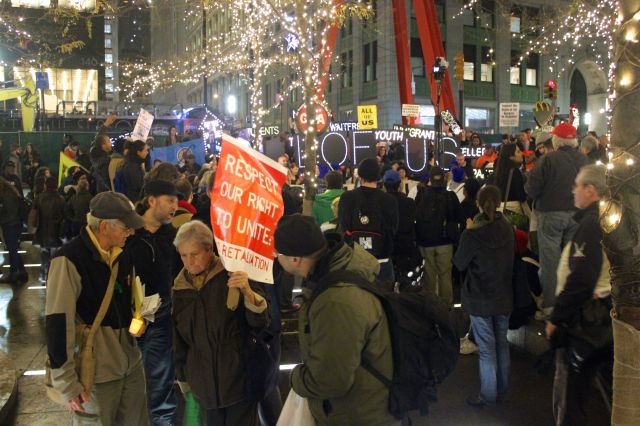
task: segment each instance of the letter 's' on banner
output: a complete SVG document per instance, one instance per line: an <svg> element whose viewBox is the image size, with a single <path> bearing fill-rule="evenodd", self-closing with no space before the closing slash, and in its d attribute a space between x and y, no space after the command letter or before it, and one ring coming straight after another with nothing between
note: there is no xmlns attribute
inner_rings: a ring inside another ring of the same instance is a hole
<svg viewBox="0 0 640 426"><path fill-rule="evenodd" d="M218 252L225 268L231 272L243 271L248 273L250 279L265 283L273 283L273 274L274 232L278 222L284 211L281 189L287 177L287 169L268 157L248 147L241 142L224 134L221 153L211 197L211 223Z"/></svg>

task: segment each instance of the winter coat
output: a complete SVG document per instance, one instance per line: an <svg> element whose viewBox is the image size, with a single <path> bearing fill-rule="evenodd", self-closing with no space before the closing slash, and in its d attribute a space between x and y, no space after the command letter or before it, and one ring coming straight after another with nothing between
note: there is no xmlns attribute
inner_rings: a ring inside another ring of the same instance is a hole
<svg viewBox="0 0 640 426"><path fill-rule="evenodd" d="M575 210L572 186L580 168L588 163L587 157L577 150L564 145L557 150L546 154L539 158L536 165L531 171L525 185L525 189L529 197L533 199L535 209L540 212L565 211Z"/></svg>
<svg viewBox="0 0 640 426"><path fill-rule="evenodd" d="M603 232L599 222L599 203L597 200L585 209L577 212L574 216L574 220L578 223L578 227L571 241L564 249L558 271L558 294L552 315L550 319L553 324L559 325L564 324L571 325L580 315L582 306L596 295L600 298L608 297L611 291L610 276L610 265L602 247Z"/></svg>
<svg viewBox="0 0 640 426"><path fill-rule="evenodd" d="M514 166L513 171L512 179L508 194L507 201L517 201L522 202L526 201L527 197L525 190L525 180L521 170ZM496 181L496 186L498 186L500 190L502 198L501 202L504 201L504 197L507 190L508 182L508 174L506 174L503 181Z"/></svg>
<svg viewBox="0 0 640 426"><path fill-rule="evenodd" d="M335 216L331 207L333 201L344 193L344 189L331 189L317 195L313 203L312 213L317 223L321 225L326 222L333 220Z"/></svg>
<svg viewBox="0 0 640 426"><path fill-rule="evenodd" d="M303 363L294 368L291 374L291 387L299 395L308 399L310 410L318 425L365 425L370 426L400 424L388 412L389 393L386 386L362 367L362 359L366 359L372 367L388 378L393 373L391 346L388 324L384 310L376 297L353 284L344 282L334 285L319 295L310 306L308 302L303 304L299 312L299 343ZM341 241L335 233L329 237L329 251L317 263L303 290L304 300L309 300L314 284L331 271L345 269L359 274L372 282L380 269L376 259L356 243L352 248Z"/></svg>
<svg viewBox="0 0 640 426"><path fill-rule="evenodd" d="M86 224L86 215L90 210L89 206L92 198L93 198L91 194L87 189L81 188L67 200L65 207L65 216L73 222L78 223Z"/></svg>
<svg viewBox="0 0 640 426"><path fill-rule="evenodd" d="M64 198L58 194L55 190L48 190L37 195L33 207L37 209L38 215L38 226L33 241L43 247L58 247L62 245L61 238L64 232L64 221L65 217L64 213L65 203Z"/></svg>
<svg viewBox="0 0 640 426"><path fill-rule="evenodd" d="M267 328L269 324L267 304L258 285L250 285L256 295L257 306L249 304L246 300L233 312L226 307L228 292L227 282L229 276L219 260L216 259L207 273L204 285L198 290L191 282L188 273L183 268L174 282L173 293L174 359L177 381L187 382L195 398L203 409L217 409L231 406L246 399L245 388L247 380L247 374L244 360L245 338L242 330L248 326L259 332Z"/></svg>
<svg viewBox="0 0 640 426"><path fill-rule="evenodd" d="M20 215L20 208L22 200L20 198L13 190L8 189L0 190L0 225L8 225L21 223L22 219ZM7 184L11 186L11 183Z"/></svg>
<svg viewBox="0 0 640 426"><path fill-rule="evenodd" d="M393 255L407 255L411 254L416 250L415 235L415 228L416 210L415 201L403 193L399 192L389 192L388 194L395 198L398 204L399 218L399 222L398 229L394 237L393 246Z"/></svg>
<svg viewBox="0 0 640 426"><path fill-rule="evenodd" d="M125 195L134 203L141 199L141 194L144 183L144 175L145 173L142 167L144 161L142 158L135 156L130 156L125 159L122 166L122 170L125 186Z"/></svg>
<svg viewBox="0 0 640 426"><path fill-rule="evenodd" d="M182 263L173 244L176 233L175 228L170 224L163 224L153 233L144 228L137 229L135 233L127 239L124 252L124 256L135 266L136 273L145 287L145 296L150 296L156 293L160 295L163 304L170 302L173 280L182 267Z"/></svg>
<svg viewBox="0 0 640 426"><path fill-rule="evenodd" d="M92 167L91 171L96 183L96 192L102 192L111 190L108 171L110 159L109 155L99 147L93 146L90 151L90 156Z"/></svg>
<svg viewBox="0 0 640 426"><path fill-rule="evenodd" d="M108 169L109 181L110 188L114 189L114 179L117 171L122 165L124 161L124 156L118 152L112 154Z"/></svg>
<svg viewBox="0 0 640 426"><path fill-rule="evenodd" d="M508 314L513 310L513 297L512 277L515 251L514 232L512 226L497 211L495 221L489 221L486 215L480 212L474 219L474 223L462 233L457 250L453 259L453 264L461 271L467 271L462 288L462 306L470 315L479 316L490 316Z"/></svg>

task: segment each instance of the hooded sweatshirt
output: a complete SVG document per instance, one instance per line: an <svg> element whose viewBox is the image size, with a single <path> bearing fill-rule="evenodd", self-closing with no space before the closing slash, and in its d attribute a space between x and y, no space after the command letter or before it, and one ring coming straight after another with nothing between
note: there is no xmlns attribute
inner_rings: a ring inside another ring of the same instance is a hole
<svg viewBox="0 0 640 426"><path fill-rule="evenodd" d="M484 213L480 213L474 219L473 224L464 231L460 239L458 248L453 259L454 265L461 271L466 270L466 274L462 289L462 301L463 307L470 315L479 316L488 316L508 314L513 310L513 300L512 277L514 258L515 239L513 229L500 213L496 211L496 218L491 222Z"/></svg>

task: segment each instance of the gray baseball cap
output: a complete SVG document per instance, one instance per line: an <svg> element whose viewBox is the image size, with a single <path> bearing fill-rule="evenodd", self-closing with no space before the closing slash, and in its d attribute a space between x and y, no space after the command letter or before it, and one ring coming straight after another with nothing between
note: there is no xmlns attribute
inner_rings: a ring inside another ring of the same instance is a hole
<svg viewBox="0 0 640 426"><path fill-rule="evenodd" d="M128 198L122 194L116 192L109 191L102 192L93 197L90 203L90 212L92 216L101 219L117 219L123 222L125 226L135 229L143 227L145 223L143 218L135 212L134 206Z"/></svg>

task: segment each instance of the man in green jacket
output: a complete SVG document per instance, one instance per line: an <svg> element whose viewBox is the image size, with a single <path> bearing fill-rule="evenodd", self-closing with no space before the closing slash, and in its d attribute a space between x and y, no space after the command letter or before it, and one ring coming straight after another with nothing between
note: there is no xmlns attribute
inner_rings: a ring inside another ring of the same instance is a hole
<svg viewBox="0 0 640 426"><path fill-rule="evenodd" d="M327 186L327 190L321 194L318 194L315 199L312 208L312 213L318 225L321 225L332 220L336 217L332 209L332 203L335 199L340 197L344 191L343 186L343 177L341 173L337 171L332 171L326 174L325 179Z"/></svg>
<svg viewBox="0 0 640 426"><path fill-rule="evenodd" d="M388 378L393 374L391 345L387 319L379 300L372 294L352 283L344 282L332 286L317 296L311 305L307 302L303 304L299 313L299 340L303 363L299 365L291 372L291 388L302 397L308 398L310 410L318 425L357 425L378 426L399 424L388 411L389 390L383 384L361 366L361 359L367 360L372 367ZM336 234L325 237L312 217L296 214L282 217L274 234L277 259L287 272L304 278L303 293L305 300L309 300L315 284L331 271L342 269L357 273L373 283L379 270L379 264L375 258L358 245L348 246Z"/></svg>

